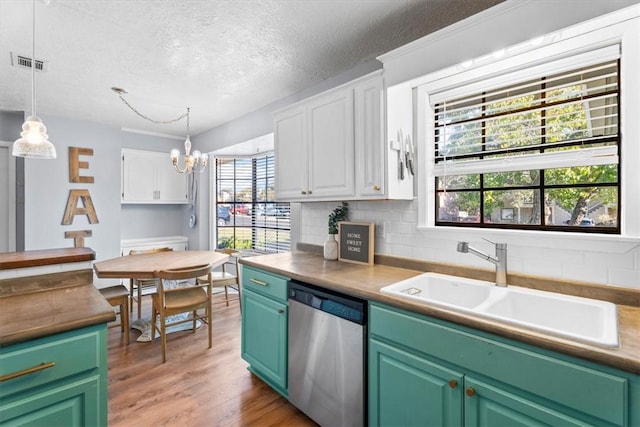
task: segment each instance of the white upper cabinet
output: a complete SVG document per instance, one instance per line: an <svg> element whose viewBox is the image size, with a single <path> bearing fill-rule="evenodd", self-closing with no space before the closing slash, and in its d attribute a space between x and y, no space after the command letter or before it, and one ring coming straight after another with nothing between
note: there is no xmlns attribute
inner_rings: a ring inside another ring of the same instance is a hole
<svg viewBox="0 0 640 427"><path fill-rule="evenodd" d="M384 97L382 75L377 74L357 84L355 88L355 130L356 166L356 195L363 198L378 198L386 195L385 174L385 152L386 145L383 140L384 125L383 121L384 113Z"/></svg>
<svg viewBox="0 0 640 427"><path fill-rule="evenodd" d="M309 126L308 133L309 196L322 198L331 197L349 197L354 195L355 176L353 166L354 162L353 91L349 89L330 93L314 99L308 106Z"/></svg>
<svg viewBox="0 0 640 427"><path fill-rule="evenodd" d="M385 101L382 71L378 71L278 111L274 116L276 180L276 196L277 200L300 201L330 200L403 199L411 199L413 195L413 176L406 173L403 179L399 178L397 166L398 152L399 145L387 143L385 139Z"/></svg>
<svg viewBox="0 0 640 427"><path fill-rule="evenodd" d="M308 172L306 127L306 109L302 106L281 112L275 118L274 124L275 140L275 150L276 154L274 158L276 171L275 176L276 198L284 200L294 200L306 196L308 189Z"/></svg>
<svg viewBox="0 0 640 427"><path fill-rule="evenodd" d="M187 203L188 188L187 183L187 174L177 173L170 160L168 153L129 149L122 149L122 184L121 203L142 203L175 204Z"/></svg>
<svg viewBox="0 0 640 427"><path fill-rule="evenodd" d="M276 199L281 200L329 200L336 197L347 198L354 196L354 175L353 90L332 91L277 113L274 118L275 139L276 189Z"/></svg>

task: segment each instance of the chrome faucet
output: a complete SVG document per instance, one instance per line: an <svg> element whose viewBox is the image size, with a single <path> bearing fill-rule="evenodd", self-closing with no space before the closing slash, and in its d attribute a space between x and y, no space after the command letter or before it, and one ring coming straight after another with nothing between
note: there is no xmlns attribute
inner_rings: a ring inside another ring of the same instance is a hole
<svg viewBox="0 0 640 427"><path fill-rule="evenodd" d="M496 286L507 287L507 282L506 278L507 274L507 243L496 243L488 241L495 245L495 257L484 253L468 245L468 242L458 242L457 247L457 251L463 253L471 253L494 264L496 269Z"/></svg>

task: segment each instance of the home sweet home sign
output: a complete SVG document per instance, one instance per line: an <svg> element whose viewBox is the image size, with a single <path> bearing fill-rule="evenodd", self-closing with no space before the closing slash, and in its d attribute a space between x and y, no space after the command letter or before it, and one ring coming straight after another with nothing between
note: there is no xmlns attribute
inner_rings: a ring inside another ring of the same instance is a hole
<svg viewBox="0 0 640 427"><path fill-rule="evenodd" d="M62 221L62 225L72 225L75 215L86 215L90 224L95 224L99 223L95 208L88 189L70 189L65 210ZM89 169L89 161L80 161L80 156L93 156L93 149L87 148L69 147L69 183L79 183L94 184L94 176L80 175L80 169ZM74 230L65 232L65 238L70 238L74 239L74 247L84 247L86 237L92 237L92 230Z"/></svg>

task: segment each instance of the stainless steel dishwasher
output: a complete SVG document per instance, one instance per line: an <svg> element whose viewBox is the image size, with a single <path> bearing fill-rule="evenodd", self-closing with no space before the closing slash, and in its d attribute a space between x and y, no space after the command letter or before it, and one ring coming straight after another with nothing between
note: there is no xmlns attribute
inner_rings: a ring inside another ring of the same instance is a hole
<svg viewBox="0 0 640 427"><path fill-rule="evenodd" d="M365 378L366 360L366 301L353 298L290 280L288 292L288 379L289 401L321 426L363 426L365 422L366 388Z"/></svg>

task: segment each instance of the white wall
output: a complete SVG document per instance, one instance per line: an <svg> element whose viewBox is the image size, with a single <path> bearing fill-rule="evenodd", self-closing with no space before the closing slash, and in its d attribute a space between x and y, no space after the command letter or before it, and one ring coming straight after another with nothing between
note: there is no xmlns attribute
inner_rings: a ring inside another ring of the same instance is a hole
<svg viewBox="0 0 640 427"><path fill-rule="evenodd" d="M508 271L540 276L559 278L640 289L640 247L637 243L603 238L594 242L593 238L563 233L550 234L544 237L533 237L528 233L506 232L487 230L470 231L465 229L417 230L417 201L370 201L350 202L350 221L370 221L384 229L384 237L375 236L375 253L489 269L494 269L491 264L477 257L456 252L457 241L469 241L471 245L487 253L493 253L492 245L482 240L483 237L499 242L506 242L508 246ZM337 206L337 202L301 203L300 228L302 242L322 245L326 239L328 215Z"/></svg>

